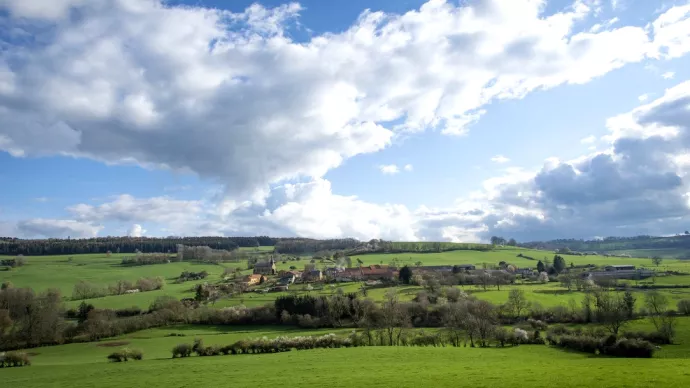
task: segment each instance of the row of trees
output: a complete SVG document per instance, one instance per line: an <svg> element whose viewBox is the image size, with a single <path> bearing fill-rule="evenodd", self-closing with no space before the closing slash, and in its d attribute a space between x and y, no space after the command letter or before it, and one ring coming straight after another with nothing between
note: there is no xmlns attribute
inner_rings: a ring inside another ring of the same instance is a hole
<svg viewBox="0 0 690 388"><path fill-rule="evenodd" d="M266 236L248 237L225 237L210 236L206 237L164 237L160 238L142 237L103 237L84 239L40 239L28 240L5 237L0 239L0 255L54 255L69 254L100 253L104 254L109 251L114 253L157 252L175 252L178 244L193 246L208 246L214 249L233 250L242 247L273 246L277 240Z"/></svg>
<svg viewBox="0 0 690 388"><path fill-rule="evenodd" d="M141 278L134 282L126 280L120 280L110 285L103 285L85 281L81 281L74 286L72 296L72 300L80 300L96 298L112 295L121 295L130 292L144 292L158 290L163 288L165 284L165 280L161 277L153 277L151 278Z"/></svg>

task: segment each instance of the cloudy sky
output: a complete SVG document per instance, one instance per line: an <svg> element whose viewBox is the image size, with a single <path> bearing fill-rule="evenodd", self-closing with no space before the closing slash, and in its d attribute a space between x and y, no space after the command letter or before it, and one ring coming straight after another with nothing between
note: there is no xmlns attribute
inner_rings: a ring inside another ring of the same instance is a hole
<svg viewBox="0 0 690 388"><path fill-rule="evenodd" d="M306 0L300 3L203 0L0 0L0 235L29 238L122 235L251 235L376 238L403 240L483 241L493 234L527 240L647 234L674 234L690 228L689 182L690 160L690 11L689 1L595 0L333 0Z"/></svg>

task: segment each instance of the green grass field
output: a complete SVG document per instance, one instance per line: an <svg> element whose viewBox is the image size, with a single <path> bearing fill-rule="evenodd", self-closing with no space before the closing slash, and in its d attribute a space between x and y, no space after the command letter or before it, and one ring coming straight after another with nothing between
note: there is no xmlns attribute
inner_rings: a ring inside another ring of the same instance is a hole
<svg viewBox="0 0 690 388"><path fill-rule="evenodd" d="M246 327L182 326L148 330L95 343L73 344L32 349L32 367L0 370L3 386L32 388L62 386L77 387L106 387L139 386L155 387L220 386L267 386L282 385L306 387L321 387L325 385L336 387L416 387L420 386L527 387L644 387L648 386L685 387L690 380L688 356L690 352L690 318L681 318L678 345L666 345L651 359L610 358L580 354L538 345L524 345L512 348L452 348L374 347L296 351L278 354L202 357L171 360L169 351L175 344L192 342L194 338L202 338L206 344L227 344L241 338L271 337L281 335L320 335L334 330L298 330L287 327ZM145 360L118 364L108 363L105 355L126 345L143 350ZM650 329L646 320L630 324L631 329ZM170 333L184 333L186 337L165 337Z"/></svg>
<svg viewBox="0 0 690 388"><path fill-rule="evenodd" d="M199 264L185 262L142 266L124 267L120 265L121 258L127 254L107 256L103 254L27 257L28 265L8 271L0 271L0 281L10 280L16 287L31 287L38 291L56 287L63 293L68 307L76 307L81 301L69 301L74 285L81 280L102 284L111 284L120 279L134 281L139 278L161 276L168 282L162 290L133 294L90 299L85 301L101 308L124 308L135 306L145 309L159 296L169 295L178 298L193 297L193 287L200 282L218 282L225 267L238 267L244 270L243 274L249 273L244 262L219 265ZM480 266L485 263L493 266L504 260L520 267L536 268L537 260L553 257L552 252L513 248L506 248L488 252L474 251L453 251L437 253L372 254L353 257L354 266L358 258L366 264L390 263L396 258L401 265L415 266L418 261L426 265L448 265L470 263ZM581 293L567 292L556 283L545 285L518 286L524 288L530 300L541 304L545 307L568 304L570 299L574 299L578 304L582 297ZM564 256L567 263L571 262L576 265L589 264L600 266L611 264L631 264L641 267L652 267L651 260L640 258L618 258L599 256ZM254 293L246 293L240 297L222 299L215 304L218 308L242 304L254 306L270 303L277 297L288 293L273 293L262 295ZM475 287L462 287L478 297L496 303L505 303L510 288L480 290ZM184 270L198 272L205 269L211 275L205 280L174 284L174 279ZM665 259L658 270L672 270L690 274L690 261ZM660 285L690 284L690 275L680 276L658 277L655 282ZM668 295L672 305L681 299L690 299L690 289L662 290ZM292 266L301 269L309 262L309 258L303 258L299 261L277 262L277 269L288 269ZM417 287L398 287L402 300L410 300L421 289ZM361 284L342 284L337 286L345 292L357 292ZM370 292L369 297L380 300L387 290L375 289ZM311 291L312 294L327 295L335 291L327 286L322 290ZM258 247L259 252L270 252L274 247ZM517 257L519 253L537 259L533 260ZM244 248L251 251L256 248Z"/></svg>

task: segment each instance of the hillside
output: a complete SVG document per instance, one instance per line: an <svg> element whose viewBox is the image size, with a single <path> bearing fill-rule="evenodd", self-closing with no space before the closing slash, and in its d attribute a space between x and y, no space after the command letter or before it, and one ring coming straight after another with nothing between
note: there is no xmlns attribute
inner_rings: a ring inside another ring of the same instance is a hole
<svg viewBox="0 0 690 388"><path fill-rule="evenodd" d="M621 254L625 254L635 257L647 257L660 256L666 258L672 258L685 259L690 258L690 234L684 234L668 237L646 236L624 237L607 237L603 239L591 240L562 239L546 241L535 241L518 244L522 247L535 249L550 250L568 248L574 251L583 252L589 252Z"/></svg>

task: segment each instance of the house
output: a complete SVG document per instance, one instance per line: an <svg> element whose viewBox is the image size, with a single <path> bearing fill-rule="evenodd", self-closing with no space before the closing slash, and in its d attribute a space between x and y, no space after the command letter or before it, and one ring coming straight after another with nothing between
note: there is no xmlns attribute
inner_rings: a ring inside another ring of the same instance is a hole
<svg viewBox="0 0 690 388"><path fill-rule="evenodd" d="M636 280L645 279L654 276L654 271L645 269L629 270L624 270L620 269L620 270L592 271L582 273L581 277L589 279L602 278L625 279Z"/></svg>
<svg viewBox="0 0 690 388"><path fill-rule="evenodd" d="M346 269L341 276L355 280L392 280L398 276L398 271L388 267L387 265L371 265L369 266L364 266L357 268Z"/></svg>
<svg viewBox="0 0 690 388"><path fill-rule="evenodd" d="M323 279L323 274L321 270L312 270L308 271L305 271L302 275L302 280L307 282L312 281L319 281Z"/></svg>
<svg viewBox="0 0 690 388"><path fill-rule="evenodd" d="M343 273L344 273L345 269L341 267L329 267L324 270L324 276L326 276L330 278L336 278Z"/></svg>
<svg viewBox="0 0 690 388"><path fill-rule="evenodd" d="M276 275L276 266L275 261L272 257L269 261L259 262L255 263L253 271L254 274L269 275Z"/></svg>
<svg viewBox="0 0 690 388"><path fill-rule="evenodd" d="M258 274L253 274L251 275L247 275L244 279L244 283L250 286L253 285L260 284L266 281L266 277L264 275Z"/></svg>
<svg viewBox="0 0 690 388"><path fill-rule="evenodd" d="M297 270L292 270L284 271L286 270L282 270L278 272L278 275L281 277L294 276L295 278L299 278L302 276L302 272L301 272Z"/></svg>
<svg viewBox="0 0 690 388"><path fill-rule="evenodd" d="M609 265L605 267L606 272L607 271L620 271L635 270L635 266L633 265Z"/></svg>
<svg viewBox="0 0 690 388"><path fill-rule="evenodd" d="M294 283L296 279L296 275L289 273L287 273L280 277L278 281L279 286L280 285L284 285L286 286Z"/></svg>

